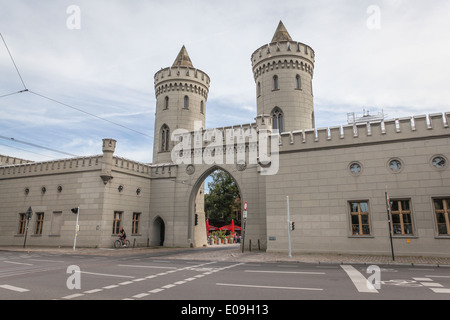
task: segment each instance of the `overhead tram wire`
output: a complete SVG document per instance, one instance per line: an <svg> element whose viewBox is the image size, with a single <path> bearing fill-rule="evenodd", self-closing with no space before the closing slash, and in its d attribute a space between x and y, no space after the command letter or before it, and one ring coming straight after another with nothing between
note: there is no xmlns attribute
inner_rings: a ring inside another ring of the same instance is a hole
<svg viewBox="0 0 450 320"><path fill-rule="evenodd" d="M153 136L128 127L112 121L101 117L81 109L59 101L55 99L49 97L30 90L26 86L24 81L14 60L12 55L2 34L0 32L0 36L7 50L11 60L21 81L24 88L24 90L12 93L7 94L0 96L2 98L13 95L21 93L28 92L45 99L83 113L109 123L134 132L141 135L145 136L149 138L153 138Z"/></svg>
<svg viewBox="0 0 450 320"><path fill-rule="evenodd" d="M30 146L38 148L43 149L54 152L66 155L73 157L80 157L80 156L62 151L61 151L47 147L36 144L13 138L2 136L0 134L0 139L1 139Z"/></svg>
<svg viewBox="0 0 450 320"><path fill-rule="evenodd" d="M35 92L31 90L28 90L28 92L35 95L48 100L64 106L80 112L96 118L98 119L109 123L123 128L134 132L147 137L152 138L154 137L152 136L147 134L123 125L101 117L94 114L81 109L73 106L66 103L61 102L57 100L41 94Z"/></svg>
<svg viewBox="0 0 450 320"><path fill-rule="evenodd" d="M21 81L23 86L26 91L27 89L27 88L21 75L16 64L10 51L4 38L2 34L0 32L0 37L1 37L4 44L7 50L11 60Z"/></svg>

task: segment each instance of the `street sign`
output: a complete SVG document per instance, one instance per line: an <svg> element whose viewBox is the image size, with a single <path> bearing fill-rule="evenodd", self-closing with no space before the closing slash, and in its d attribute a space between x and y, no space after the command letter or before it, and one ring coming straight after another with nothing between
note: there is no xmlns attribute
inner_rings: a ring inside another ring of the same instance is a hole
<svg viewBox="0 0 450 320"><path fill-rule="evenodd" d="M248 205L248 204L246 201L244 204L244 211L247 211Z"/></svg>

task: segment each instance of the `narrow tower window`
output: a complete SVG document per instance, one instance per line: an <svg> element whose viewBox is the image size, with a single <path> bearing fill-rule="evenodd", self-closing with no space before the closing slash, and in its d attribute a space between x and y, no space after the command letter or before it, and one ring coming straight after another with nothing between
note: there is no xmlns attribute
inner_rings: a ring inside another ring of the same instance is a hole
<svg viewBox="0 0 450 320"><path fill-rule="evenodd" d="M189 108L189 97L186 95L184 98L184 108L187 109Z"/></svg>
<svg viewBox="0 0 450 320"><path fill-rule="evenodd" d="M279 90L278 80L278 76L276 74L273 78L273 90Z"/></svg>
<svg viewBox="0 0 450 320"><path fill-rule="evenodd" d="M283 120L283 113L281 109L277 107L275 107L271 113L273 121L273 130L278 129L280 133L283 132L284 127Z"/></svg>
<svg viewBox="0 0 450 320"><path fill-rule="evenodd" d="M257 96L260 96L261 94L261 86L260 82L258 82L257 87Z"/></svg>
<svg viewBox="0 0 450 320"><path fill-rule="evenodd" d="M169 127L165 124L164 124L161 129L161 151L169 151L170 132L170 131Z"/></svg>
<svg viewBox="0 0 450 320"><path fill-rule="evenodd" d="M166 95L165 100L164 109L168 109L169 107L169 97L167 96Z"/></svg>
<svg viewBox="0 0 450 320"><path fill-rule="evenodd" d="M301 79L300 75L296 75L295 84L295 89L301 90L302 88L301 83Z"/></svg>
<svg viewBox="0 0 450 320"><path fill-rule="evenodd" d="M204 103L205 102L201 101L200 106L200 113L204 114Z"/></svg>

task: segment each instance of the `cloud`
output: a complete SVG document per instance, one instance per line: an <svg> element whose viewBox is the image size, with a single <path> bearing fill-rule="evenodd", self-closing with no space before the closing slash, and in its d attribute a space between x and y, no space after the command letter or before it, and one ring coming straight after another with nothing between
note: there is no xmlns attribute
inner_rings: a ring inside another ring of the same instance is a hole
<svg viewBox="0 0 450 320"><path fill-rule="evenodd" d="M450 21L446 14L450 9L450 2L441 0L431 3L419 0L401 1L376 0L352 2L343 0L289 1L275 2L266 0L226 1L85 1L49 1L34 2L19 0L11 1L1 0L0 29L7 42L27 87L35 92L122 125L118 126L28 93L18 94L0 99L0 134L49 145L56 149L72 150L74 154L87 155L101 153L96 149L102 138L109 137L119 140L116 154L126 157L150 163L156 99L153 86L154 73L172 64L182 45L186 45L194 66L206 72L212 79L207 106L207 128L254 122L256 114L255 85L251 68L250 56L257 49L271 40L279 19L283 21L294 40L308 44L315 50L316 58L313 83L317 126L332 126L345 123L347 112L361 112L369 107L374 112L383 110L391 116L399 116L448 111L450 66L447 61L450 54ZM4 46L0 42L0 96L22 90L23 86ZM67 7L73 4L80 6L81 28L73 31L67 28ZM368 9L371 4L380 8L380 29L371 30L367 27ZM141 136L127 127L146 134ZM31 158L39 158L38 154L29 154ZM84 146L73 141L86 141Z"/></svg>

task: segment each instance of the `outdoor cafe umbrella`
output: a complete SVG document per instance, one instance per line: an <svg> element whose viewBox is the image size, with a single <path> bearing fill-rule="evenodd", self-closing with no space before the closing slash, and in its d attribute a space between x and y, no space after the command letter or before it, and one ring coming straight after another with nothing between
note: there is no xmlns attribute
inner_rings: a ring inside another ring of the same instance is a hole
<svg viewBox="0 0 450 320"><path fill-rule="evenodd" d="M231 230L229 231L234 232L236 230L241 230L241 227L240 226L236 226L234 225L234 221L232 221L232 224L221 227L220 230Z"/></svg>
<svg viewBox="0 0 450 320"><path fill-rule="evenodd" d="M210 225L209 224L209 218L206 222L206 229L209 233L209 231L215 231L220 229L214 226Z"/></svg>

